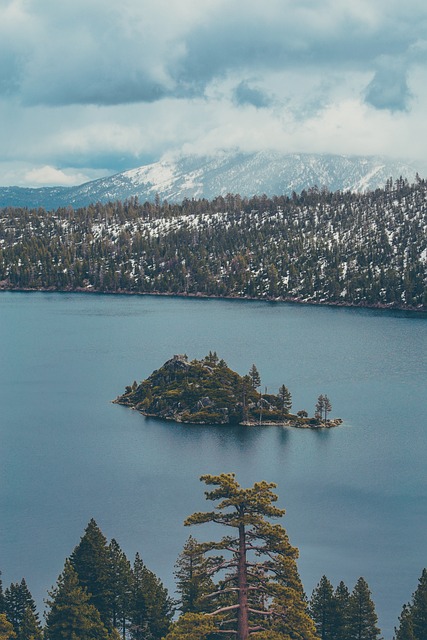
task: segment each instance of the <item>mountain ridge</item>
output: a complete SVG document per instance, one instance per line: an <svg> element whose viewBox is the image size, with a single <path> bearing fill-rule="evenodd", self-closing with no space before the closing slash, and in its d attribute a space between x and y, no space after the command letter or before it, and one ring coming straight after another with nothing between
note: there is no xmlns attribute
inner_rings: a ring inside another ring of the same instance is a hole
<svg viewBox="0 0 427 640"><path fill-rule="evenodd" d="M315 186L333 191L346 191L361 192L381 188L389 178L405 177L412 182L417 172L422 174L426 167L402 160L392 160L378 156L352 156L320 154L289 154L267 151L248 153L234 151L221 153L215 156L202 156L190 155L162 160L72 187L63 186L34 188L20 187L0 187L0 207L13 206L42 207L50 210L69 206L76 208L99 202L103 203L136 197L141 201L153 201L157 198L171 202L179 202L185 199L202 198L211 199L217 196L232 193L247 197L255 195L290 195Z"/></svg>

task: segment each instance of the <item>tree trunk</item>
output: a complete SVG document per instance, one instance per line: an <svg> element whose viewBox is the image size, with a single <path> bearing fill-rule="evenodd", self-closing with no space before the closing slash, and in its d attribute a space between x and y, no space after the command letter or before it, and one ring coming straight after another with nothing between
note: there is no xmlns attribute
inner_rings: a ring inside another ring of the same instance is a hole
<svg viewBox="0 0 427 640"><path fill-rule="evenodd" d="M237 640L248 640L249 636L248 611L248 590L247 577L246 554L246 549L245 528L244 524L239 524L239 548L238 571L239 604L238 615Z"/></svg>

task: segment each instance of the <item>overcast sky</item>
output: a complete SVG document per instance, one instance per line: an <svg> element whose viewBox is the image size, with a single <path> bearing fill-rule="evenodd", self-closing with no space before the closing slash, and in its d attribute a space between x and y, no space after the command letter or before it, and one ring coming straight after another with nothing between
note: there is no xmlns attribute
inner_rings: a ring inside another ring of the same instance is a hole
<svg viewBox="0 0 427 640"><path fill-rule="evenodd" d="M426 161L427 117L427 2L419 0L0 0L0 184L31 186L74 184L158 160L165 154L213 153L218 149L237 148L246 151L276 149L286 152L307 152L389 156Z"/></svg>

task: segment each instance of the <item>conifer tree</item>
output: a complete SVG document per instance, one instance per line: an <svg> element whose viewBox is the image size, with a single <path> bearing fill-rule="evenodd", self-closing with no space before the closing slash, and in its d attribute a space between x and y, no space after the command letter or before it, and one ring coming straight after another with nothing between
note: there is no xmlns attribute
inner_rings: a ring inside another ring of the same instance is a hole
<svg viewBox="0 0 427 640"><path fill-rule="evenodd" d="M350 592L342 580L335 590L334 596L335 606L334 635L334 640L347 640L348 636L349 616L349 610Z"/></svg>
<svg viewBox="0 0 427 640"><path fill-rule="evenodd" d="M249 375L253 389L257 389L261 384L261 380L259 372L255 364L252 364L252 365L249 371Z"/></svg>
<svg viewBox="0 0 427 640"><path fill-rule="evenodd" d="M411 609L411 613L413 629L416 640L421 640L427 638L427 569L424 569L419 580L418 586L413 596L413 600Z"/></svg>
<svg viewBox="0 0 427 640"><path fill-rule="evenodd" d="M222 634L228 630L236 635L237 640L247 640L252 633L269 631L286 636L290 634L303 640L315 640L314 624L307 614L303 591L296 567L297 549L291 546L285 530L279 525L270 524L269 519L284 516L284 510L276 507L277 496L271 491L277 485L262 481L247 489L241 488L233 474L222 474L218 476L206 475L201 477L202 481L216 488L205 492L207 500L220 501L211 512L196 513L188 517L185 526L214 522L232 529L231 533L218 541L203 543L202 547L206 554L216 551L231 554L229 560L220 555L213 573L226 572L216 591L211 594L213 601L216 596L223 597L226 593L230 598L230 604L219 603L218 607L210 613L221 627Z"/></svg>
<svg viewBox="0 0 427 640"><path fill-rule="evenodd" d="M49 594L50 598L47 602L48 608L46 616L45 640L109 640L108 632L101 619L100 615L95 606L90 603L90 598L86 590L79 585L78 577L70 561L67 559L63 572L59 577L55 588Z"/></svg>
<svg viewBox="0 0 427 640"><path fill-rule="evenodd" d="M404 605L399 620L399 628L395 630L395 640L425 640L427 637L427 569L424 569L419 580L418 586L412 597L412 601L409 605Z"/></svg>
<svg viewBox="0 0 427 640"><path fill-rule="evenodd" d="M215 631L215 624L212 618L206 615L199 613L193 613L187 612L181 616L177 621L173 623L168 634L165 638L165 640L203 640L212 637L213 632Z"/></svg>
<svg viewBox="0 0 427 640"><path fill-rule="evenodd" d="M368 585L364 578L360 576L350 596L349 603L349 613L348 640L379 640L381 632L377 626L378 620L375 610L375 608Z"/></svg>
<svg viewBox="0 0 427 640"><path fill-rule="evenodd" d="M130 622L129 629L131 636L134 640L145 640L149 638L153 640L160 640L168 631L173 615L173 603L166 590L157 576L145 566L138 552L135 558L132 573L132 597L129 618Z"/></svg>
<svg viewBox="0 0 427 640"><path fill-rule="evenodd" d="M17 640L42 640L43 636L42 629L38 617L34 613L30 607L26 608L20 627L19 632L17 635Z"/></svg>
<svg viewBox="0 0 427 640"><path fill-rule="evenodd" d="M279 389L279 394L278 394L281 401L283 414L285 414L289 413L292 407L292 397L290 392L288 388L284 385L282 385Z"/></svg>
<svg viewBox="0 0 427 640"><path fill-rule="evenodd" d="M6 588L4 595L5 611L7 618L11 623L18 638L20 638L20 628L27 610L31 611L32 614L38 624L38 616L35 603L24 578L23 578L20 583L12 583L9 588Z"/></svg>
<svg viewBox="0 0 427 640"><path fill-rule="evenodd" d="M317 634L321 640L332 640L335 622L335 599L332 585L325 575L323 576L319 583L313 591L309 605L309 610L316 627Z"/></svg>
<svg viewBox="0 0 427 640"><path fill-rule="evenodd" d="M5 612L5 604L3 588L1 576L2 575L0 570L0 614L4 614Z"/></svg>
<svg viewBox="0 0 427 640"><path fill-rule="evenodd" d="M115 539L112 539L108 547L109 560L108 567L108 592L111 598L109 606L111 613L111 619L113 627L120 628L124 640L126 633L126 627L127 619L131 605L132 589L132 570L131 565L126 556Z"/></svg>
<svg viewBox="0 0 427 640"><path fill-rule="evenodd" d="M107 541L94 519L91 519L87 526L79 544L75 548L70 557L71 564L76 572L78 577L79 584L86 589L90 599L90 603L94 605L99 612L103 623L110 629L112 625L111 596L109 582L109 554Z"/></svg>
<svg viewBox="0 0 427 640"><path fill-rule="evenodd" d="M13 625L7 620L5 613L0 613L0 640L11 640L17 637L13 629Z"/></svg>
<svg viewBox="0 0 427 640"><path fill-rule="evenodd" d="M175 575L177 587L177 591L179 594L179 608L183 614L188 613L200 613L209 609L209 601L205 596L214 591L214 584L210 576L210 572L212 568L212 559L205 557L203 545L201 545L190 535L184 546L183 550L178 559L175 566L176 570Z"/></svg>
<svg viewBox="0 0 427 640"><path fill-rule="evenodd" d="M399 618L399 627L397 630L395 627L395 635L394 640L417 640L417 639L414 633L413 624L410 606L405 604L403 607L402 612Z"/></svg>

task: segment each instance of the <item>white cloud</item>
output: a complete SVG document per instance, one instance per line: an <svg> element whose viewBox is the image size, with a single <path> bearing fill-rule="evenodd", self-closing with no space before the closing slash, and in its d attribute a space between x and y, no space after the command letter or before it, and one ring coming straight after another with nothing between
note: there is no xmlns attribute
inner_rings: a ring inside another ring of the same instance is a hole
<svg viewBox="0 0 427 640"><path fill-rule="evenodd" d="M143 0L90 0L59 3L55 0L0 0L0 144L3 173L1 181L14 176L23 184L69 184L89 176L90 170L110 173L158 159L163 153L189 151L208 153L219 148L238 147L245 150L275 148L287 151L307 151L424 157L427 48L427 5L419 0L409 0L403 5L395 0L265 0Z"/></svg>

